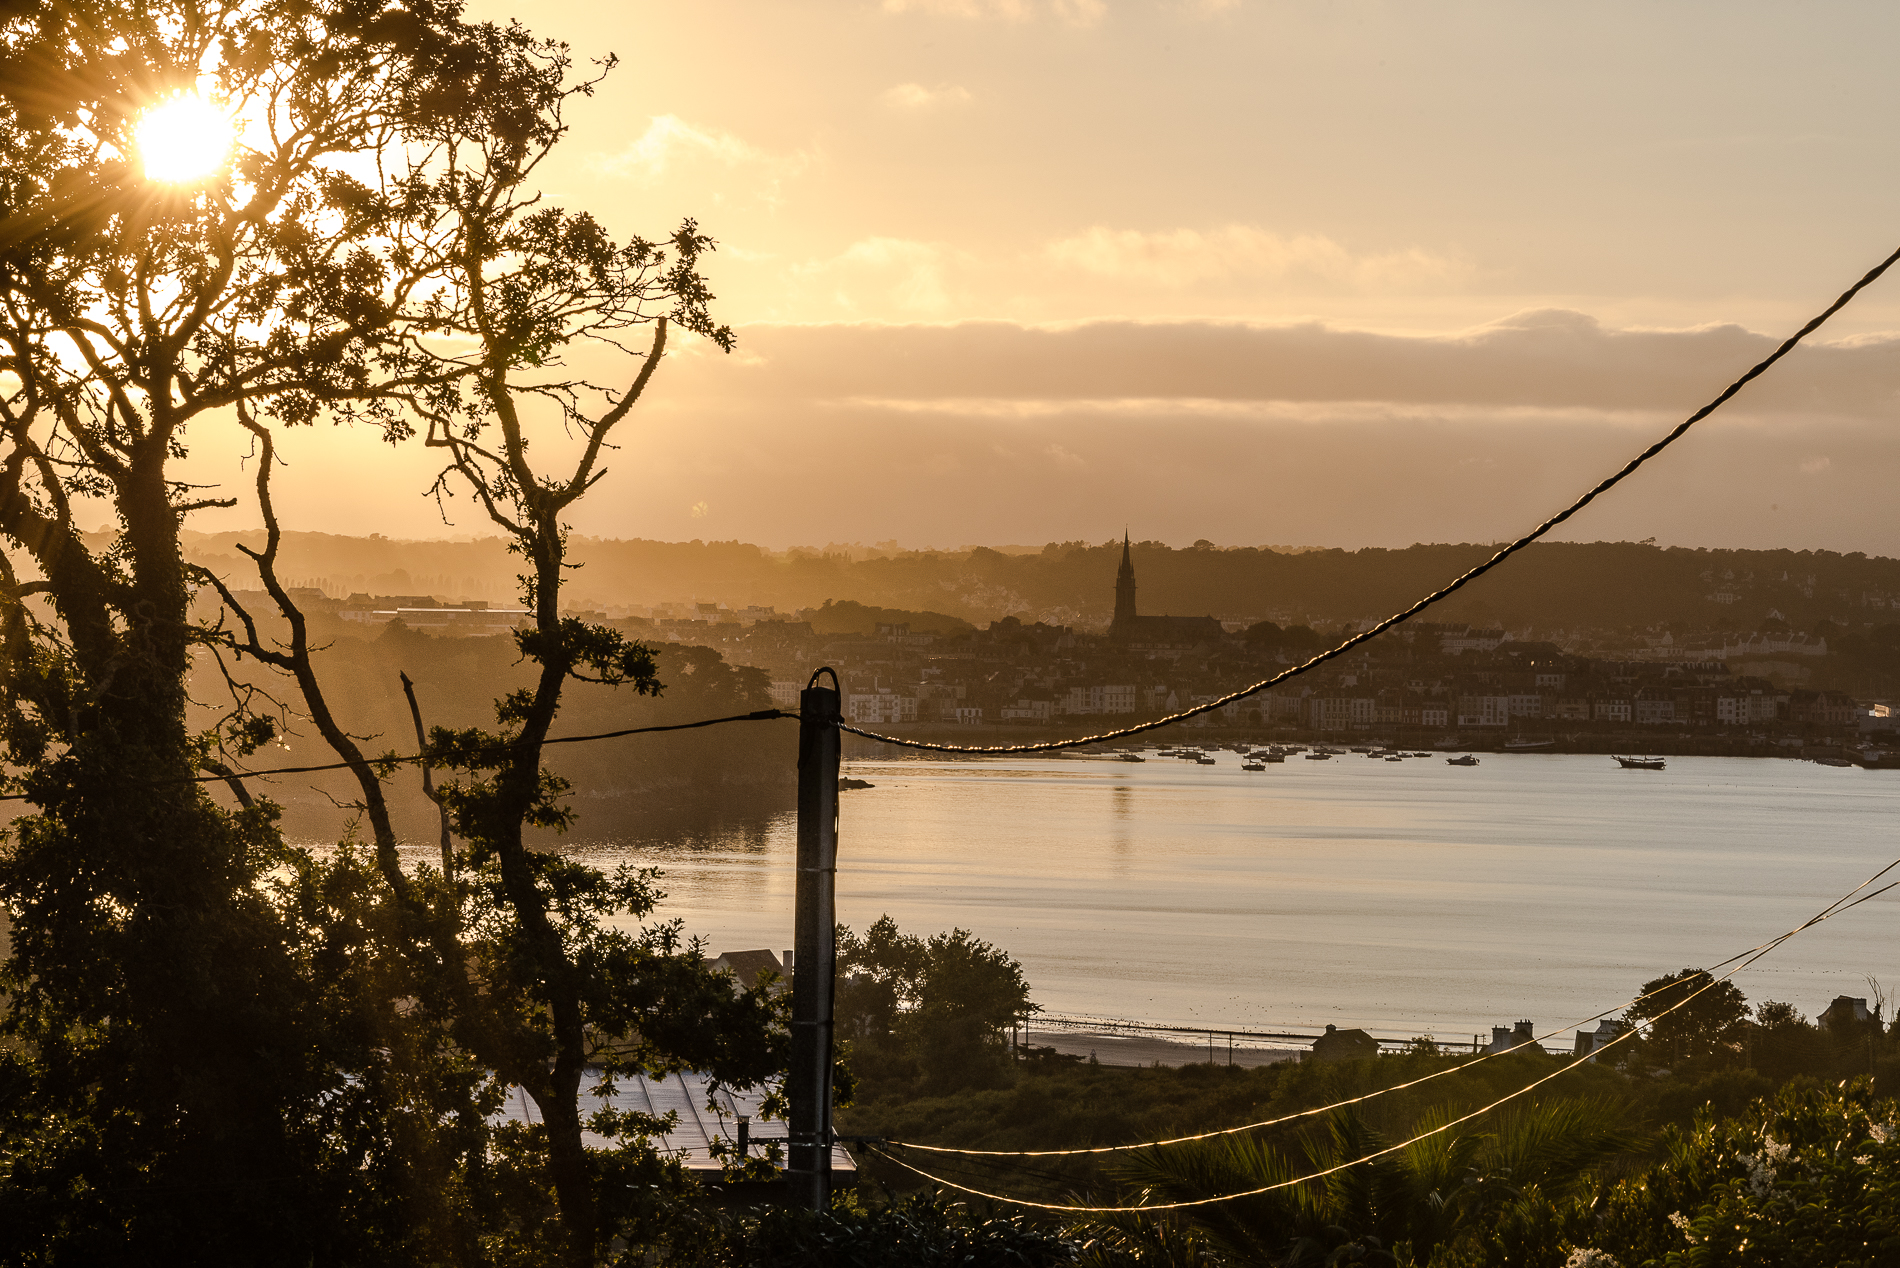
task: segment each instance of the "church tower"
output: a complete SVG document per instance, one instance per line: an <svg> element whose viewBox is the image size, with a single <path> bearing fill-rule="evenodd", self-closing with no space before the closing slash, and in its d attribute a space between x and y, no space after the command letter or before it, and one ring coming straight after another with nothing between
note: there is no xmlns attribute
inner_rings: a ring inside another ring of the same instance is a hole
<svg viewBox="0 0 1900 1268"><path fill-rule="evenodd" d="M1128 537L1125 531L1123 557L1117 573L1115 607L1111 629L1132 626L1136 615L1136 584L1130 554Z"/></svg>

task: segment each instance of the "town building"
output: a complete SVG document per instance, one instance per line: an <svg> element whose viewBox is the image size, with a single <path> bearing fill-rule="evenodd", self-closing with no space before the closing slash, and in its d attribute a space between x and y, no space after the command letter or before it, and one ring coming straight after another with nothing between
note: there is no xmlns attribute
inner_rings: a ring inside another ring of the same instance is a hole
<svg viewBox="0 0 1900 1268"><path fill-rule="evenodd" d="M1191 647L1201 644L1218 643L1226 632L1220 621L1212 616L1192 617L1142 616L1137 613L1135 577L1128 538L1125 533L1123 557L1117 572L1114 615L1109 630L1110 640L1133 647Z"/></svg>
<svg viewBox="0 0 1900 1268"><path fill-rule="evenodd" d="M1628 1023L1617 1019L1605 1019L1600 1021L1594 1031L1579 1029L1574 1037L1573 1056L1581 1060L1594 1063L1598 1053L1628 1029Z"/></svg>
<svg viewBox="0 0 1900 1268"><path fill-rule="evenodd" d="M1379 1042L1362 1029L1338 1030L1333 1024L1328 1024L1323 1035L1317 1038L1311 1046L1310 1059L1331 1062L1359 1059L1378 1055Z"/></svg>
<svg viewBox="0 0 1900 1268"><path fill-rule="evenodd" d="M1535 1045L1535 1036L1533 1022L1527 1019L1518 1021L1512 1029L1497 1025L1492 1028L1492 1040L1483 1050L1488 1054L1494 1054L1508 1052L1527 1045Z"/></svg>

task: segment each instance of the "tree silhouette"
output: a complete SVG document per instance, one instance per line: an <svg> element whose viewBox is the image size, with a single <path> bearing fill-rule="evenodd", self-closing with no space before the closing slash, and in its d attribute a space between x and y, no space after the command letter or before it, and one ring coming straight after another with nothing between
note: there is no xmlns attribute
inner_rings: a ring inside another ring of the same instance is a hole
<svg viewBox="0 0 1900 1268"><path fill-rule="evenodd" d="M1642 998L1627 1011L1631 1019L1650 1022L1645 1041L1658 1061L1672 1065L1711 1058L1730 1051L1736 1044L1749 1011L1743 993L1728 980L1716 980L1705 970L1686 968L1677 974L1668 974L1643 984Z"/></svg>
<svg viewBox="0 0 1900 1268"><path fill-rule="evenodd" d="M771 1002L707 973L673 926L616 932L609 913L649 914L657 897L650 875L605 876L526 851L521 825L565 823L558 782L539 769L540 747L571 675L659 690L647 649L558 616L565 511L599 481L609 436L651 378L672 323L727 348L696 261L712 244L689 223L664 241L615 244L592 218L540 204L528 182L566 130L562 111L595 82L573 77L571 54L515 25L467 24L446 0L75 0L0 11L0 633L0 722L13 792L28 804L0 861L0 898L14 914L0 1122L6 1258L479 1261L508 1239L589 1264L625 1209L595 1200L606 1167L646 1166L641 1121L600 1122L634 1143L610 1163L581 1149L578 1083L588 1059L661 1071L689 1061L741 1082L770 1075L781 1057ZM444 448L449 470L516 539L536 620L521 645L544 669L537 689L501 704L502 732L439 739L468 778L444 791L470 846L457 874L403 867L381 784L392 769L336 723L314 671L304 623L275 569L281 532L272 496L281 433L321 421L358 423ZM370 848L320 856L283 843L272 803L253 797L231 766L303 716L356 774ZM195 510L234 504L183 483L178 464L228 431L253 448L264 547L250 554L290 636L273 642L227 584L184 563L179 530ZM183 96L240 128L228 160L172 182L154 179L138 148L140 121ZM513 1135L496 1168L484 1119L509 1081L533 1094L547 1127ZM195 657L225 665L232 698L217 725L193 729L185 683ZM578 339L640 362L618 389L567 376L561 354ZM581 427L580 458L552 482L525 462L531 433L555 450L561 425ZM195 621L192 597L204 585L221 590L228 621ZM283 700L237 668L246 657L284 675ZM225 775L239 805L226 809L195 779ZM78 527L103 507L115 526L104 545ZM620 343L638 327L652 334L641 353Z"/></svg>

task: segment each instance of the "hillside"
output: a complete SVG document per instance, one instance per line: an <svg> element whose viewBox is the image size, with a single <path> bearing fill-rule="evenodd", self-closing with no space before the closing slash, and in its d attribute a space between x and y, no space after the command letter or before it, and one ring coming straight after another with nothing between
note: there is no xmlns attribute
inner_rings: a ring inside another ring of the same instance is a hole
<svg viewBox="0 0 1900 1268"><path fill-rule="evenodd" d="M984 622L1006 615L1099 627L1110 617L1119 544L1053 543L1032 554L982 548L956 552L883 552L861 559L844 552L772 551L739 542L574 539L574 605L602 609L690 600L776 607L782 614L835 601ZM1900 600L1900 560L1830 552L1712 550L1601 542L1540 544L1442 606L1437 618L1543 629L1608 628L1681 622L1698 628L1755 628L1772 610L1802 629L1826 618L1839 624L1882 623ZM1475 544L1422 544L1403 549L1284 551L1259 547L1174 549L1154 541L1133 546L1141 611L1334 625L1384 614L1450 579L1491 552ZM432 542L294 532L286 537L283 572L294 584L319 585L330 593L438 594L446 598L510 599L519 565L496 538ZM193 559L233 578L248 575L233 534L186 536Z"/></svg>

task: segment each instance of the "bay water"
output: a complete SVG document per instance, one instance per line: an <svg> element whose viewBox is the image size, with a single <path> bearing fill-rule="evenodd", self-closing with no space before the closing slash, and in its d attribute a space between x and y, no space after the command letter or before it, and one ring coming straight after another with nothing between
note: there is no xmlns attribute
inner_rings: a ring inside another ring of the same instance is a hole
<svg viewBox="0 0 1900 1268"><path fill-rule="evenodd" d="M1392 763L1351 754L1245 772L1231 752L1204 766L1151 755L1143 764L1084 758L848 760L844 774L875 786L843 793L837 895L839 919L859 931L887 912L909 933L966 928L1020 959L1034 998L1045 1010L1173 1025L1313 1029L1327 1024L1456 1041L1528 1018L1543 1032L1620 1006L1656 975L1725 960L1797 925L1900 855L1900 774L1769 759L1670 757L1664 771L1623 770L1609 756L1491 754L1474 767L1450 767L1441 755ZM709 832L569 846L599 866L631 862L664 868L662 917L678 917L714 951L792 946L794 818L787 814ZM1734 979L1751 1001L1787 1000L1812 1017L1837 995L1868 996L1867 976L1900 983L1900 889L1807 931Z"/></svg>

